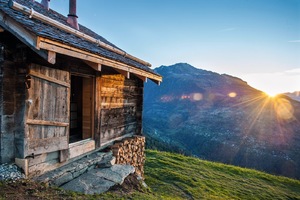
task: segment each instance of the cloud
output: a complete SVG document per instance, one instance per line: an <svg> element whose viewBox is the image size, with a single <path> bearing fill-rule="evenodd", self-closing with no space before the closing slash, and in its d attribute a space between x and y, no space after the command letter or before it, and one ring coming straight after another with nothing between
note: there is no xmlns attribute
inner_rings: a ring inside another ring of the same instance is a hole
<svg viewBox="0 0 300 200"><path fill-rule="evenodd" d="M288 70L283 73L285 73L289 75L300 75L300 68L296 68L294 69Z"/></svg>
<svg viewBox="0 0 300 200"><path fill-rule="evenodd" d="M290 40L292 41L287 41L290 43L300 43L300 40Z"/></svg>
<svg viewBox="0 0 300 200"><path fill-rule="evenodd" d="M230 28L228 28L220 30L219 32L228 32L236 30L236 28L232 27Z"/></svg>

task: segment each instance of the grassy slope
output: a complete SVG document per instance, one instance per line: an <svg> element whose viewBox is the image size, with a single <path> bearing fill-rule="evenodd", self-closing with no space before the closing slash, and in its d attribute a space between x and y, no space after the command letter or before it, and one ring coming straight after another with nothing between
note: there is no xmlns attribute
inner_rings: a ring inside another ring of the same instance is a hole
<svg viewBox="0 0 300 200"><path fill-rule="evenodd" d="M147 159L145 168L146 182L151 189L143 192L133 192L125 194L121 192L111 192L101 195L84 195L71 192L66 192L59 190L42 186L34 186L28 183L30 185L20 191L20 187L27 185L27 183L23 183L18 186L13 185L9 187L0 183L0 200L5 199L39 199L35 197L44 197L41 199L135 199L139 200L144 199L150 200L155 199L223 199L300 199L300 181L271 175L253 170L200 160L198 159L177 154L147 150ZM19 192L15 193L14 188L19 188ZM5 194L2 192L9 190ZM14 198L16 194L19 198ZM28 193L30 195L23 195Z"/></svg>
<svg viewBox="0 0 300 200"><path fill-rule="evenodd" d="M253 170L226 165L218 163L209 162L190 157L186 157L181 155L154 151L147 151L146 176L146 181L156 195L165 199L300 199L300 181L271 175Z"/></svg>

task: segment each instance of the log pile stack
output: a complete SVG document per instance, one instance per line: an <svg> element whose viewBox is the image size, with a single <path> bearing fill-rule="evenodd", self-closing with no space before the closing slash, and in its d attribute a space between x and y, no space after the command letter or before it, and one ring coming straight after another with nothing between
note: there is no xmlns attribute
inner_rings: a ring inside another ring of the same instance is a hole
<svg viewBox="0 0 300 200"><path fill-rule="evenodd" d="M116 164L129 164L135 167L135 172L136 174L142 176L140 177L144 177L144 171L145 155L144 150L145 152L145 137L141 136L134 136L131 138L126 138L120 142L116 142L112 147L111 145L112 152L116 159Z"/></svg>

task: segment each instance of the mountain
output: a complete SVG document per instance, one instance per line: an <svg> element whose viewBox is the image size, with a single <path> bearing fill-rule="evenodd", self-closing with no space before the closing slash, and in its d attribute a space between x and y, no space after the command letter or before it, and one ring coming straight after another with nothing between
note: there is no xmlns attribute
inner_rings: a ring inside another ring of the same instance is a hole
<svg viewBox="0 0 300 200"><path fill-rule="evenodd" d="M296 91L292 93L284 93L284 95L286 95L295 100L300 102L300 91Z"/></svg>
<svg viewBox="0 0 300 200"><path fill-rule="evenodd" d="M245 81L232 76L199 69L185 63L180 63L170 66L162 66L154 70L163 76L163 81L159 87L151 83L145 84L144 107L144 132L156 139L171 145L175 145L187 154L201 158L265 171L271 173L300 179L300 103L285 95L280 95L273 99L262 92L248 85Z"/></svg>

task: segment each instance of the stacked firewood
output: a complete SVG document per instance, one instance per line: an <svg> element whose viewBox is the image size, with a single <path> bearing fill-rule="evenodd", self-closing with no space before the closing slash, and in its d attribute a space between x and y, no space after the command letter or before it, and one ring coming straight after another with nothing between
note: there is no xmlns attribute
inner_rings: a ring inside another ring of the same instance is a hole
<svg viewBox="0 0 300 200"><path fill-rule="evenodd" d="M145 137L141 136L134 136L131 138L126 138L120 142L115 143L111 148L116 159L116 164L129 164L135 167L135 173L141 176L142 177L144 177L144 171L145 155L144 150L145 152Z"/></svg>

